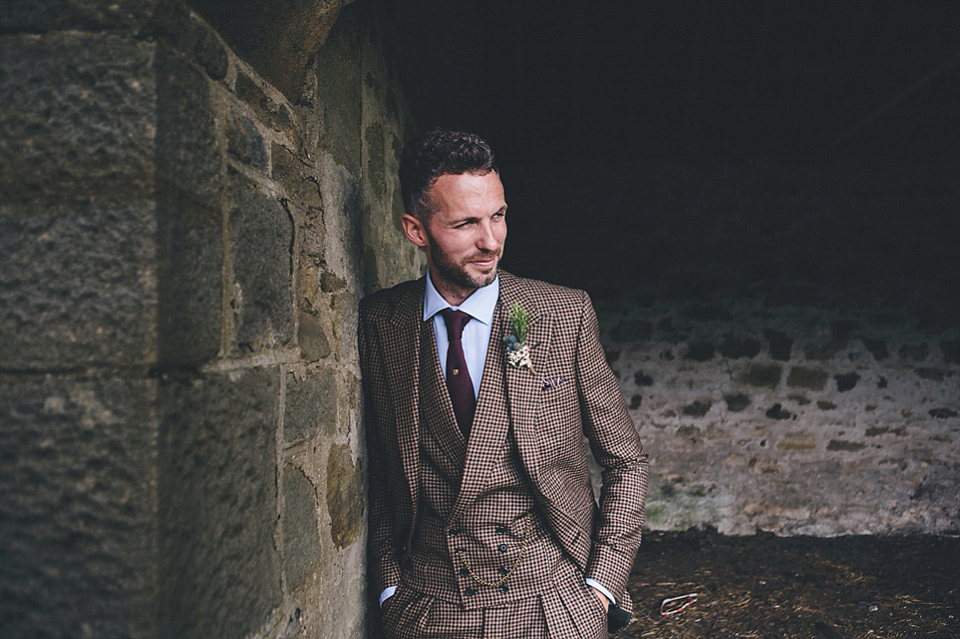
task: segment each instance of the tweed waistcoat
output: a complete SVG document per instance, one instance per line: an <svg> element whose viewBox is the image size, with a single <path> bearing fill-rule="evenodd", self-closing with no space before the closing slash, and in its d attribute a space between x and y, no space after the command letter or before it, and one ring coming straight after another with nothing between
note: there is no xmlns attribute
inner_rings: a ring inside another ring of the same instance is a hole
<svg viewBox="0 0 960 639"><path fill-rule="evenodd" d="M457 499L466 462L467 447L456 421L448 391L443 381L432 330L422 330L420 356L421 401L420 464L420 506L417 518L418 526L410 557L410 570L403 580L406 585L418 591L461 606L466 610L495 607L536 594L550 582L563 553L537 510L530 483L525 475L516 443L507 424L503 424L506 433L477 498L453 521L449 520ZM478 399L478 409L488 402L504 402L505 390L502 371L497 370L500 358L488 356ZM476 419L491 419L491 411L478 410Z"/></svg>

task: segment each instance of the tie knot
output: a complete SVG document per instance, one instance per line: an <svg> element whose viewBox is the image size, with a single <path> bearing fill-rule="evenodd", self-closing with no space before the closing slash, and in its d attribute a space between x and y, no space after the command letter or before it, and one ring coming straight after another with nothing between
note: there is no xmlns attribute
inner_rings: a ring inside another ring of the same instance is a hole
<svg viewBox="0 0 960 639"><path fill-rule="evenodd" d="M461 339L463 329L466 323L471 319L470 315L462 311L447 308L440 311L446 324L448 335L448 339L452 341Z"/></svg>

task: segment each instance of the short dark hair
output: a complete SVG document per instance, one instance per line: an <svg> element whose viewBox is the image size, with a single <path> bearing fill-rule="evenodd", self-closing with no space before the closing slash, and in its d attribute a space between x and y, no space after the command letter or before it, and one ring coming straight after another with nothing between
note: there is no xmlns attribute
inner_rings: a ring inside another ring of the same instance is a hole
<svg viewBox="0 0 960 639"><path fill-rule="evenodd" d="M398 172L405 211L423 222L427 221L432 213L428 191L440 176L449 174L456 175L468 173L483 175L492 171L499 174L492 149L483 139L472 133L441 128L436 128L407 144L402 152Z"/></svg>

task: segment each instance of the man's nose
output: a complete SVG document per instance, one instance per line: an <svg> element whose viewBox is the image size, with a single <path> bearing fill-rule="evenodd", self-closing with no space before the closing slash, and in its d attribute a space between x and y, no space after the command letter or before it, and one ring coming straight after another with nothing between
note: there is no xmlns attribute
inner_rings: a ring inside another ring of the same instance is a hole
<svg viewBox="0 0 960 639"><path fill-rule="evenodd" d="M477 239L477 248L487 251L492 251L499 248L499 242L497 238L495 230L490 223L486 223L479 226L479 236Z"/></svg>

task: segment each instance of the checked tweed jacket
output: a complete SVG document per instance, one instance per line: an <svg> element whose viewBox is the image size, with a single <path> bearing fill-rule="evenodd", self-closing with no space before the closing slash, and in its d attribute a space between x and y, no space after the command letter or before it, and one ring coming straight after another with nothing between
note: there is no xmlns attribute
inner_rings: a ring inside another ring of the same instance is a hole
<svg viewBox="0 0 960 639"><path fill-rule="evenodd" d="M632 607L625 585L640 543L647 483L647 459L599 340L596 316L586 293L515 276L500 270L500 296L495 312L481 390L469 442L447 442L465 461L459 492L446 523L453 527L479 497L510 428L537 507L561 547L586 577L595 579L615 594L619 607L629 613ZM422 397L421 348L430 345L422 318L424 278L369 295L361 302L359 334L360 358L365 392L370 474L370 554L372 582L376 592L400 582L417 527L416 517L421 504L421 410L432 420L453 419L452 403L442 384L439 397ZM528 336L534 370L509 366L502 339L509 329L509 310L516 301L531 315ZM583 443L585 434L604 475L599 508L593 498ZM485 389L490 375L503 377L504 397L492 397Z"/></svg>

